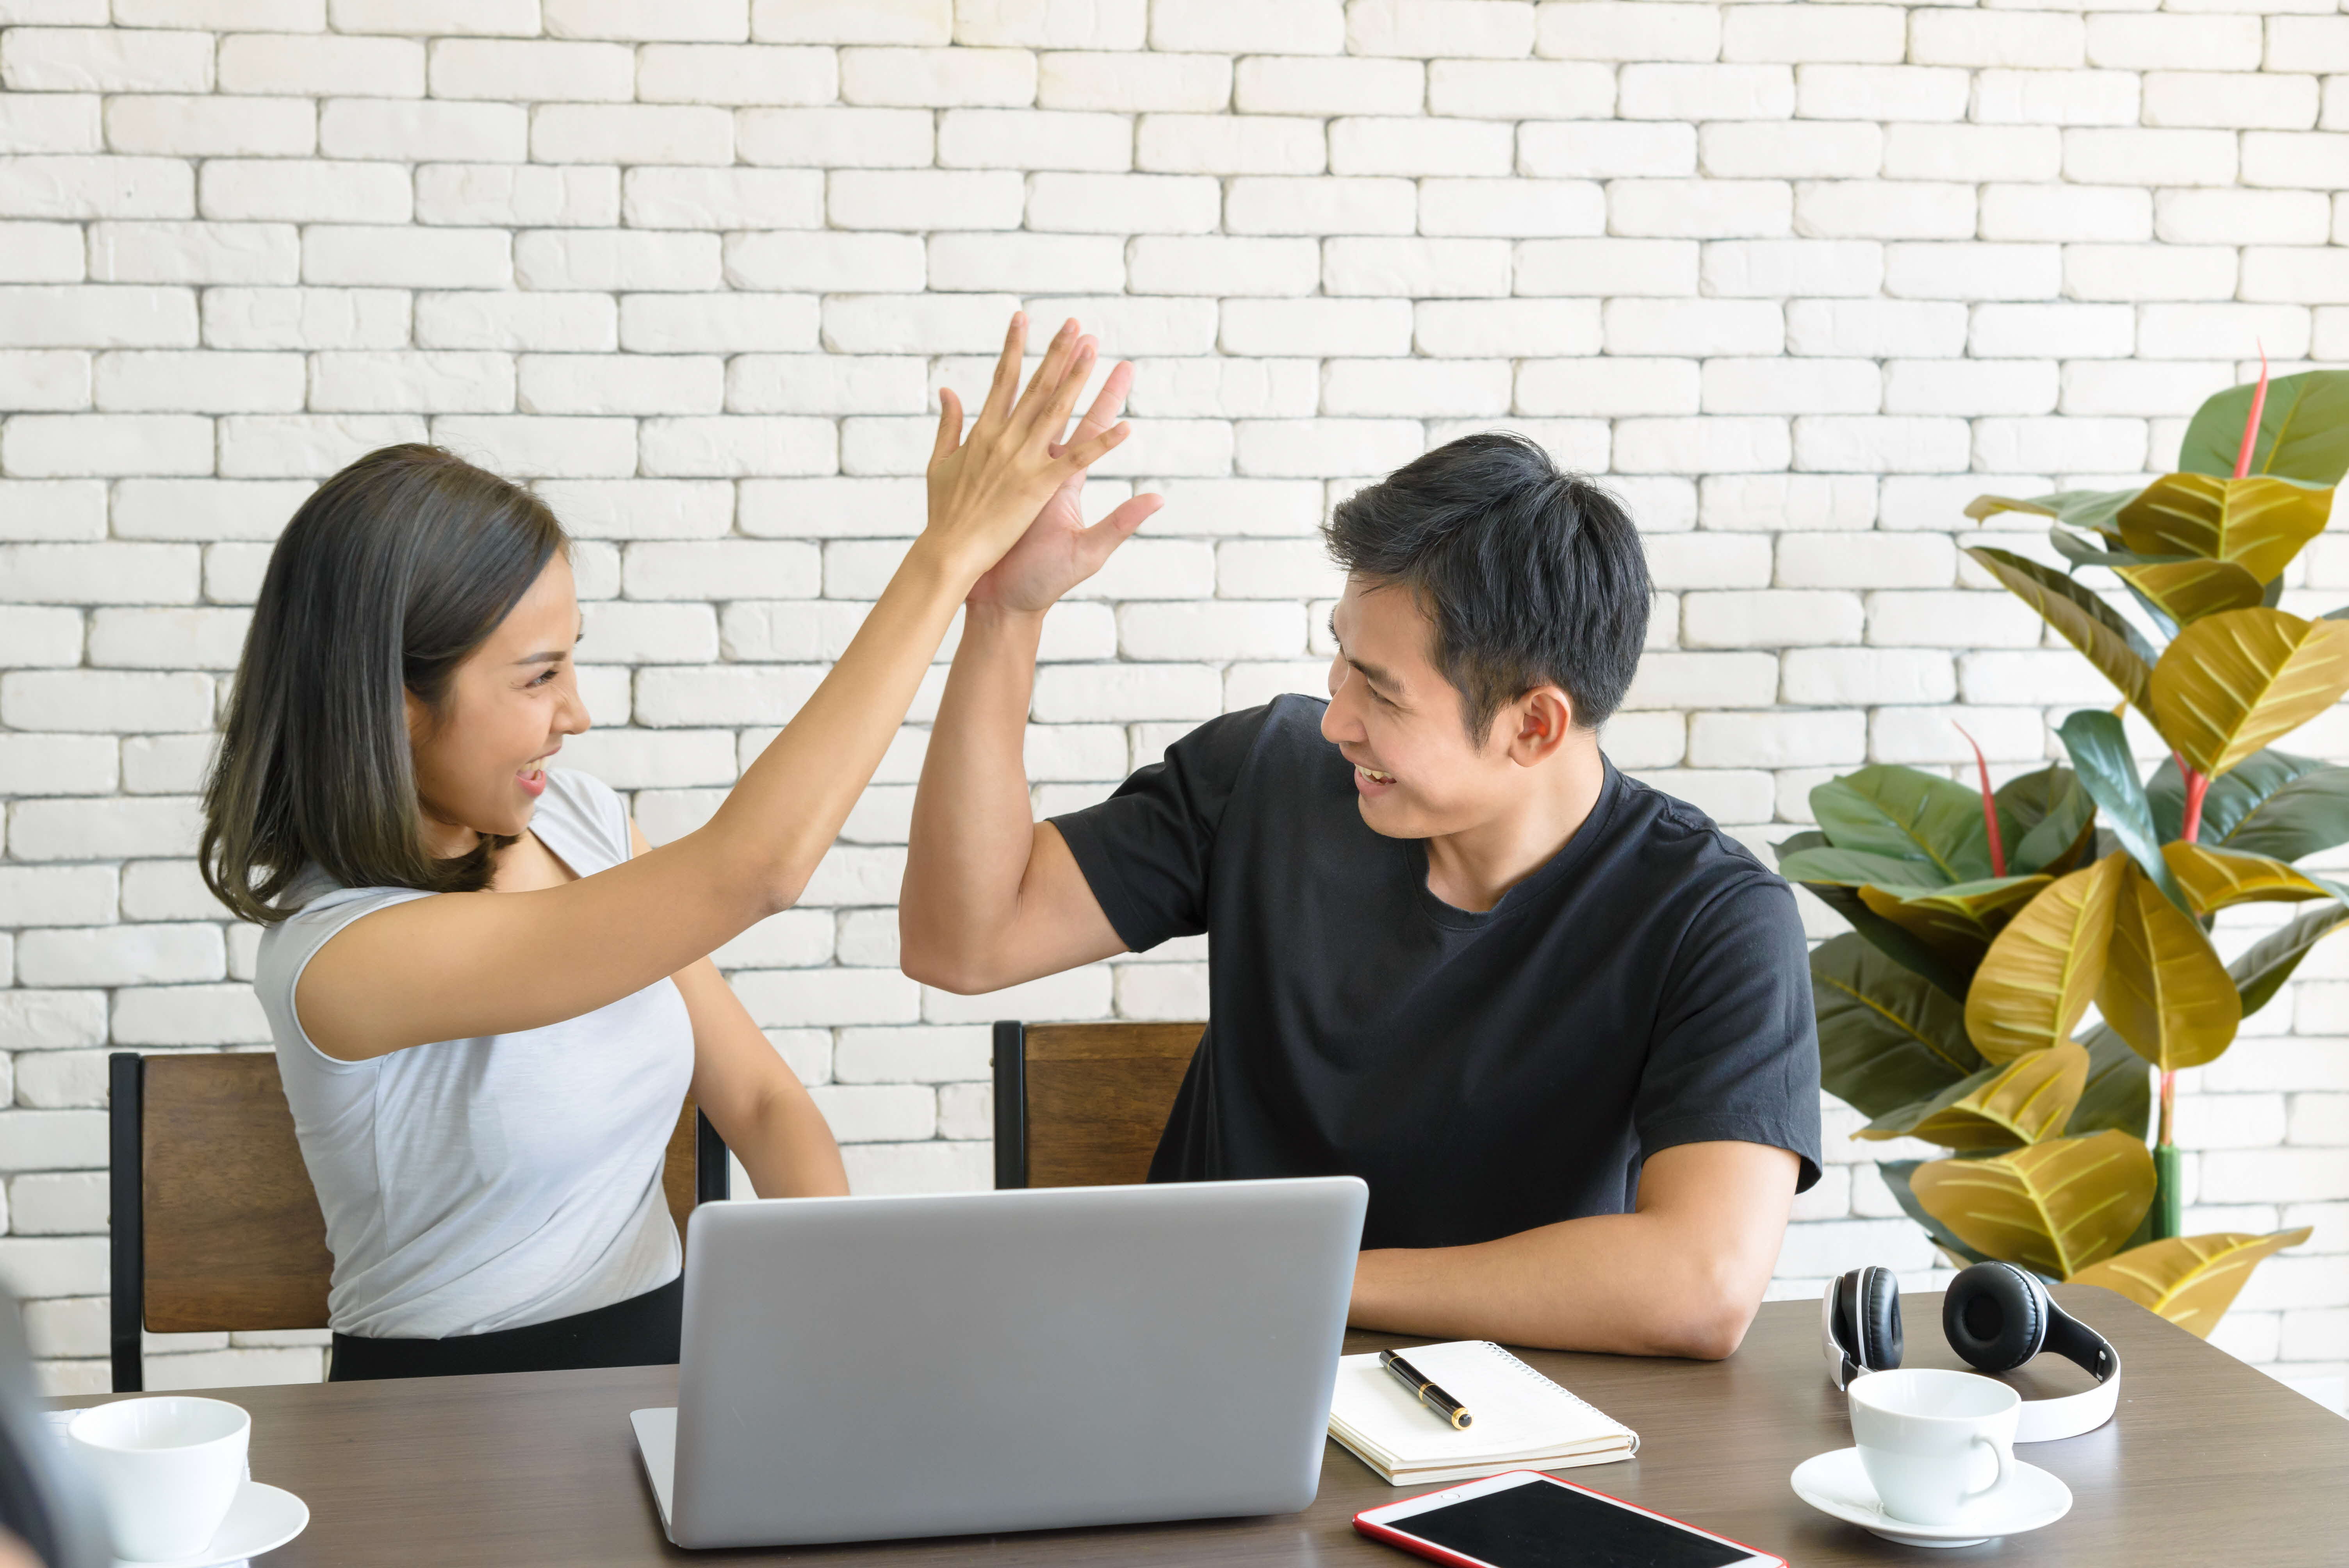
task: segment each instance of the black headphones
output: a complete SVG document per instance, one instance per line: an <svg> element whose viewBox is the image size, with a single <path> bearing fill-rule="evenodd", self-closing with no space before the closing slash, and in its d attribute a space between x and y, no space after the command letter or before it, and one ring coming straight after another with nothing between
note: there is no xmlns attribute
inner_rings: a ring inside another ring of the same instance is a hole
<svg viewBox="0 0 2349 1568"><path fill-rule="evenodd" d="M2042 1441L2080 1435L2108 1421L2116 1409L2121 1370L2118 1357L2105 1336L2057 1306L2038 1277L2009 1263L1985 1262L1959 1272L1942 1298L1942 1326L1947 1340L1961 1359L1982 1372L1993 1374L2019 1367L2044 1350L2070 1359L2096 1379L2098 1387L2079 1394L2024 1401L2015 1441ZM1822 1302L1822 1343L1833 1383L1840 1390L1858 1375L1899 1367L1904 1354L1898 1278L1890 1268L1870 1265L1848 1271L1828 1285Z"/></svg>

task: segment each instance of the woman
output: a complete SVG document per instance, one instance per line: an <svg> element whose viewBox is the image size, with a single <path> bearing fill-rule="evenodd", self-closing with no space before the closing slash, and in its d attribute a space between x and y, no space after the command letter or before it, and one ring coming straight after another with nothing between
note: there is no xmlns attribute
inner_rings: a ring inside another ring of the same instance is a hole
<svg viewBox="0 0 2349 1568"><path fill-rule="evenodd" d="M896 732L959 603L1046 504L1121 439L1122 367L1066 451L1057 445L1094 353L1067 323L1023 393L1018 386L1025 322L1015 315L988 398L966 440L957 397L946 391L928 480L929 521L837 665L701 830L653 850L601 782L550 767L566 737L588 728L570 656L579 621L564 533L536 497L434 449L409 445L371 453L326 482L298 511L274 549L205 799L205 878L232 910L265 924L255 979L336 1262L330 1295L335 1379L676 1361L681 1302L680 1250L661 1183L665 1147L688 1088L765 1197L845 1192L842 1160L820 1113L707 957L719 944L795 901Z"/></svg>

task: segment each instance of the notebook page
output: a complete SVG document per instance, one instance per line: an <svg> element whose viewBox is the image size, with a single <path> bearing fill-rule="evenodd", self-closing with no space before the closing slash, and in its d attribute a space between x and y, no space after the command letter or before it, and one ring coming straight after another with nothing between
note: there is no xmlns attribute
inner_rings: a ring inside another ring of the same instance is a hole
<svg viewBox="0 0 2349 1568"><path fill-rule="evenodd" d="M1454 1430L1421 1403L1371 1355L1341 1357L1332 1401L1332 1425L1342 1425L1392 1459L1399 1468L1475 1463L1489 1458L1559 1451L1586 1445L1622 1443L1636 1447L1636 1434L1488 1342L1464 1341L1403 1348L1401 1352L1419 1370L1466 1406L1475 1419L1467 1430Z"/></svg>

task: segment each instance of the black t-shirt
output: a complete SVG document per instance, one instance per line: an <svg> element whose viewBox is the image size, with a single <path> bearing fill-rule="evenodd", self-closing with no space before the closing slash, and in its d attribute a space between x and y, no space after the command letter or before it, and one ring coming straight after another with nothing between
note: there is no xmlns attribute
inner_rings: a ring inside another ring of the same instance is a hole
<svg viewBox="0 0 2349 1568"><path fill-rule="evenodd" d="M1371 1186L1363 1247L1464 1245L1576 1217L1630 1212L1643 1159L1675 1144L1729 1139L1785 1148L1801 1158L1801 1188L1818 1179L1818 1064L1805 937L1790 888L1694 808L1607 769L1592 814L1557 854L1484 913L1451 908L1428 891L1424 841L1383 838L1362 821L1349 764L1320 734L1321 702L1294 695L1201 725L1099 806L1054 819L1108 919L1133 951L1204 931L1210 936L1210 1018L1149 1171L1154 1181L1355 1173Z"/></svg>

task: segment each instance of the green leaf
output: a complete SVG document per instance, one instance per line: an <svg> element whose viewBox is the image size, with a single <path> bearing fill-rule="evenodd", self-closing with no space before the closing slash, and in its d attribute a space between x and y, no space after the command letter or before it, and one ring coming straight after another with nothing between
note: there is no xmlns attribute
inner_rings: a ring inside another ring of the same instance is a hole
<svg viewBox="0 0 2349 1568"><path fill-rule="evenodd" d="M2296 780L2314 773L2337 773L2341 777L2311 786L2309 799L2318 802L2340 795L2342 835L2288 855L2262 846L2252 851L2287 860L2349 840L2349 769L2333 769L2317 760L2270 748L2257 753L2210 782L2206 791L2197 841L2204 845L2239 849L2247 847L2228 842L2231 835L2247 827L2261 807ZM2175 758L2164 760L2146 787L2158 837L2166 842L2181 837L2185 788ZM2313 805L2301 808L2323 819L2323 809ZM2265 833L2276 830L2272 825L2256 830Z"/></svg>
<svg viewBox="0 0 2349 1568"><path fill-rule="evenodd" d="M1829 847L1829 841L1825 834L1816 830L1805 830L1772 844L1774 854L1783 861L1785 856L1806 850Z"/></svg>
<svg viewBox="0 0 2349 1568"><path fill-rule="evenodd" d="M2151 1107L2151 1068L2110 1026L2099 1024L2078 1037L2089 1051L2088 1079L2064 1130L2075 1134L2117 1128L2142 1139L2149 1124Z"/></svg>
<svg viewBox="0 0 2349 1568"><path fill-rule="evenodd" d="M2290 861L2349 841L2349 768L2313 765L2268 793L2214 841L2206 830L2199 841L2218 844L2227 849ZM2248 761L2217 781L2221 784L2237 779L2251 765ZM2209 822L2209 804L2206 795L2204 821Z"/></svg>
<svg viewBox="0 0 2349 1568"><path fill-rule="evenodd" d="M1806 883L1824 882L1856 886L1866 884L1905 884L1920 872L1930 875L1936 870L1929 863L1870 851L1831 848L1806 848L1786 853L1780 858L1780 872L1787 881Z"/></svg>
<svg viewBox="0 0 2349 1568"><path fill-rule="evenodd" d="M1879 1161L1878 1168L1887 1186L1906 1214L1926 1231L1930 1240L1946 1253L1966 1264L1993 1261L1957 1239L1940 1221L1926 1212L1917 1200L1912 1190L1912 1173L1927 1161Z"/></svg>
<svg viewBox="0 0 2349 1568"><path fill-rule="evenodd" d="M2110 491L2070 490L2026 500L1992 495L1979 496L1963 510L1966 516L1979 521L2006 511L2049 516L2075 528L2103 531L2111 529L2119 509L2140 492L2134 489Z"/></svg>
<svg viewBox="0 0 2349 1568"><path fill-rule="evenodd" d="M2271 1001L2302 959L2316 944L2349 920L2349 910L2330 904L2317 906L2260 940L2228 967L2241 998L2241 1016L2248 1018Z"/></svg>
<svg viewBox="0 0 2349 1568"><path fill-rule="evenodd" d="M2075 711L2058 727L2083 785L2104 810L2106 820L2121 844L2151 881L2181 910L2187 903L2162 855L2149 805L2127 745L2123 722L2115 715L2094 709Z"/></svg>
<svg viewBox="0 0 2349 1568"><path fill-rule="evenodd" d="M1972 965L1944 956L1867 907L1855 886L1826 882L1802 884L1852 925L1854 932L1896 965L1924 979L1961 1007L1974 973Z"/></svg>
<svg viewBox="0 0 2349 1568"><path fill-rule="evenodd" d="M2349 371L2311 371L2274 379L2270 384L2250 466L2251 474L2277 476L2324 486L2336 485L2349 471ZM2232 475L2255 387L2248 383L2213 396L2196 412L2182 440L2179 468L2204 474Z"/></svg>
<svg viewBox="0 0 2349 1568"><path fill-rule="evenodd" d="M2168 563L2188 558L2142 554L2089 540L2059 526L2049 529L2049 537L2055 549L2075 566L2133 567Z"/></svg>
<svg viewBox="0 0 2349 1568"><path fill-rule="evenodd" d="M1978 794L1949 779L1904 767L1880 765L1866 768L1814 788L1810 799L1815 818L1837 848L1867 851L1912 861L1922 872L1900 880L1922 887L1977 880L1991 875L1987 834Z"/></svg>
<svg viewBox="0 0 2349 1568"><path fill-rule="evenodd" d="M2025 602L2093 664L2135 706L2150 717L2149 683L2156 655L2142 634L2097 594L2059 572L2005 551L1985 546L1968 547L1965 552Z"/></svg>
<svg viewBox="0 0 2349 1568"><path fill-rule="evenodd" d="M2054 765L2010 781L1994 797L2011 876L2047 871L2074 849L2095 814L2095 804L2071 769Z"/></svg>
<svg viewBox="0 0 2349 1568"><path fill-rule="evenodd" d="M1962 1010L1953 999L1917 974L1898 965L1856 934L1834 937L1813 951L1810 956L1823 1084L1830 1092L1871 1118L1931 1096L1977 1072L1985 1065L1966 1037Z"/></svg>

